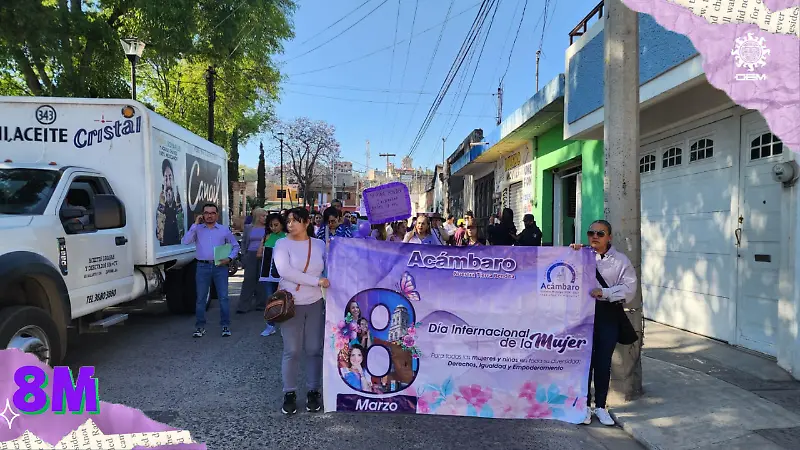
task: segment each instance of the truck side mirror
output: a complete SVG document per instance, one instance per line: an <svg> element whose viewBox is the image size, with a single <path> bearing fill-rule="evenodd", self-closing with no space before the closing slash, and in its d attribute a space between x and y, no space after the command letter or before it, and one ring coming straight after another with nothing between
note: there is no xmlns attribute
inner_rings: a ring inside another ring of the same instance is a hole
<svg viewBox="0 0 800 450"><path fill-rule="evenodd" d="M114 195L107 195L95 195L94 200L94 217L95 226L97 230L123 228L126 224L126 218L125 207L119 198Z"/></svg>
<svg viewBox="0 0 800 450"><path fill-rule="evenodd" d="M60 209L59 215L62 221L66 221L72 219L77 219L82 217L87 213L83 209L69 206L65 206Z"/></svg>

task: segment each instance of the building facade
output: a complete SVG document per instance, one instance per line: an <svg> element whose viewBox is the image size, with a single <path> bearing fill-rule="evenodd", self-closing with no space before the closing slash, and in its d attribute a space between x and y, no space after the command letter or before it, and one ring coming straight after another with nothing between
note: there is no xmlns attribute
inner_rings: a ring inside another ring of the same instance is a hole
<svg viewBox="0 0 800 450"><path fill-rule="evenodd" d="M773 134L760 113L741 108L707 82L700 56L687 38L664 29L649 15L639 14L640 92L640 147L638 156L641 190L642 297L647 318L762 353L776 359L779 365L800 379L800 265L798 186L772 179L775 166L796 163L798 157ZM567 80L563 137L574 141L603 138L603 23L601 19L566 50Z"/></svg>
<svg viewBox="0 0 800 450"><path fill-rule="evenodd" d="M480 226L485 228L490 215L500 213L503 208L512 208L518 232L523 229L524 214L533 214L543 233L543 245L568 245L574 242L586 242L580 228L589 221L602 217L603 205L603 147L601 141L569 141L563 139L565 76L560 74L546 85L519 108L504 119L498 127L476 142L477 132L470 136L470 143L463 143L451 158L451 179L460 177L464 180L462 192L472 191L474 198L464 198L464 204L473 205Z"/></svg>

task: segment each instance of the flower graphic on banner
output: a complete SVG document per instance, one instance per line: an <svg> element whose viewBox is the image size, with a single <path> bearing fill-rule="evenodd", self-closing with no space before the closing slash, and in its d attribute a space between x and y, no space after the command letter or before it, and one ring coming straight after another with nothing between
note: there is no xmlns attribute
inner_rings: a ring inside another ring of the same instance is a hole
<svg viewBox="0 0 800 450"><path fill-rule="evenodd" d="M530 381L523 384L517 392L500 391L476 384L455 386L451 377L439 386L428 384L417 392L418 414L461 415L477 417L500 418L557 419L565 416L564 407L576 407L572 401L567 405L567 400L581 400L575 396L575 388L569 387L567 396L562 394L558 385L540 386Z"/></svg>
<svg viewBox="0 0 800 450"><path fill-rule="evenodd" d="M403 350L411 353L413 359L418 359L421 353L420 353L419 349L415 346L416 342L416 326L422 326L422 322L417 322L409 327L405 336L400 340L399 344Z"/></svg>

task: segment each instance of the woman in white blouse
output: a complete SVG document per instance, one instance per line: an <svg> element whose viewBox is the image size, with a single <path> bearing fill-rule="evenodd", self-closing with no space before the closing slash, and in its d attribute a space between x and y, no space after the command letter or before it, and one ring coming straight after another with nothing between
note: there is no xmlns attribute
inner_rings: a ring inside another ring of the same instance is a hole
<svg viewBox="0 0 800 450"><path fill-rule="evenodd" d="M590 291L590 295L596 299L594 322L593 344L588 384L587 406L584 424L591 424L592 412L603 425L614 426L614 420L607 411L606 402L610 381L612 356L618 340L621 316L618 309L623 308L623 304L633 300L637 289L637 278L635 270L629 259L611 245L612 237L612 228L610 223L604 220L597 220L591 224L587 234L596 259L598 286ZM591 390L592 378L594 379L595 393L595 410L591 410ZM571 248L578 250L582 248L583 244L571 244ZM607 287L601 287L598 281L602 278Z"/></svg>
<svg viewBox="0 0 800 450"><path fill-rule="evenodd" d="M310 412L320 411L322 406L320 393L322 373L324 320L324 305L321 288L327 288L331 284L322 275L325 265L325 245L323 241L309 237L308 232L310 223L308 210L302 208L295 208L288 211L286 221L287 237L276 241L274 249L274 261L281 278L279 288L293 294L295 306L295 316L281 324L280 328L283 340L282 374L284 398L282 409L283 414L293 414L297 411L296 400L298 371L301 357L304 351L306 362L306 377L308 390L306 408Z"/></svg>

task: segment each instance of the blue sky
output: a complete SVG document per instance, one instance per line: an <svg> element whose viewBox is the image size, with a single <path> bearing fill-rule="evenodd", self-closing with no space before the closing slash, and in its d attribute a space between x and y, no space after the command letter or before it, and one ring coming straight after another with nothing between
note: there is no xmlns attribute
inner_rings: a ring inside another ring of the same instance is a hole
<svg viewBox="0 0 800 450"><path fill-rule="evenodd" d="M366 140L370 141L370 168L385 168L386 159L377 156L381 153L394 153L396 164L411 151L412 144L478 12L480 0L386 0L372 0L330 29L324 29L362 4L366 0L299 0L294 19L296 38L285 44L285 53L276 57L288 79L281 85L281 99L275 110L281 119L306 116L314 120L323 120L335 126L343 160L352 161L355 170L366 170ZM504 71L503 117L509 115L535 93L535 70L536 50L542 45L539 88L565 70L564 53L569 44L569 33L600 0L527 0L523 22L506 72L510 52L526 0L500 0L482 56L478 58L491 17L487 18L472 61L465 61L425 135L412 155L415 167L431 167L442 161L442 137L447 137L445 151L449 156L473 128L482 128L486 135L496 127L497 100L495 94ZM253 138L240 151L240 162L253 168L257 165L259 143L262 138L266 149L277 145L265 135ZM340 36L315 50L319 46L377 7L374 12ZM435 59L430 63L451 2L450 18L446 23ZM396 46L350 63L343 63L399 42ZM542 41L545 3L547 7L547 24ZM467 75L461 86L462 73Z"/></svg>

